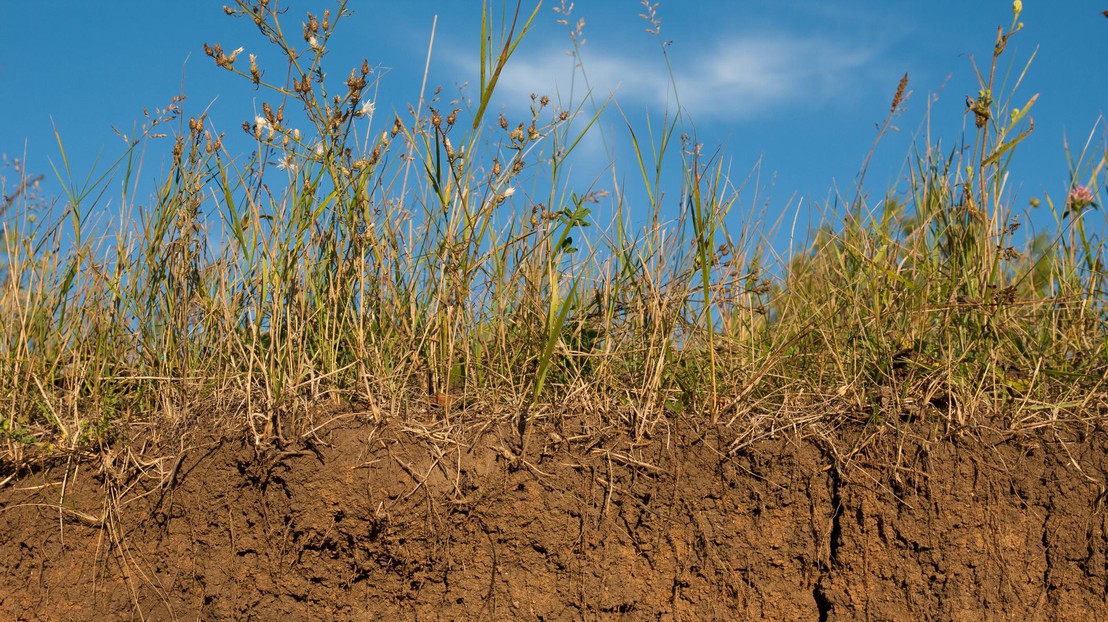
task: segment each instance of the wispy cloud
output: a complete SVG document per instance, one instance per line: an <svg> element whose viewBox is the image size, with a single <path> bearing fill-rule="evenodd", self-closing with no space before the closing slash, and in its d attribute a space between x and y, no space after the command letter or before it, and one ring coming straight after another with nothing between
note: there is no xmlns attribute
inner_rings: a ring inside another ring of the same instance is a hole
<svg viewBox="0 0 1108 622"><path fill-rule="evenodd" d="M815 38L780 32L743 36L731 35L700 45L696 51L670 50L682 106L696 118L725 117L734 120L750 120L784 107L794 110L813 109L864 81L863 72L879 58L879 50L873 47L825 38ZM583 62L589 84L602 99L612 92L623 105L640 104L656 108L673 101L673 89L664 64L659 57L647 59L590 45L585 48ZM586 88L580 73L574 74L574 61L563 52L549 49L522 53L510 62L499 84L500 93L517 102L532 93L550 93L554 87L565 98L573 88L578 97Z"/></svg>
<svg viewBox="0 0 1108 622"><path fill-rule="evenodd" d="M877 57L875 51L834 41L783 35L769 37L762 35L755 37L728 39L717 44L712 51L693 59L692 63L676 75L683 104L693 113L715 116L727 115L745 118L754 117L777 107L802 108L818 107L831 98L851 88L858 80L858 72Z"/></svg>

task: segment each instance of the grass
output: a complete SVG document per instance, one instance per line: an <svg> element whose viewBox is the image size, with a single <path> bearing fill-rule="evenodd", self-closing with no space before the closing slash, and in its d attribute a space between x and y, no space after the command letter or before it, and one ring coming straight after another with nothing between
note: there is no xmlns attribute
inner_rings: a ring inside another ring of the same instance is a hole
<svg viewBox="0 0 1108 622"><path fill-rule="evenodd" d="M182 98L146 117L110 174L75 183L61 141L62 210L50 211L34 192L36 179L18 167L3 189L3 246L0 250L0 451L15 466L34 456L98 452L126 438L135 426L168 431L217 418L234 429L250 430L256 443L283 443L314 426L311 405L335 399L378 420L425 421L455 429L495 420L518 429L517 455L524 456L535 424L559 430L571 415L642 439L678 424L733 427L736 450L782 429L828 429L848 423L898 427L919 420L941 436L983 425L1016 431L1063 424L1101 425L1108 411L1104 247L1086 221L1105 175L1105 155L1088 147L1075 164L1068 198L1048 202L1057 230L1023 239L1005 193L1007 169L1030 131L1033 103L996 93L997 69L1019 20L999 34L990 65L977 72L981 90L967 108L967 150L917 144L904 191L875 201L863 193L864 168L842 224L830 214L804 249L782 258L763 243L765 231L729 228L725 218L741 192L720 162L683 133L680 110L667 111L659 127L625 128L638 156L630 172L642 177L640 192L571 187L567 174L579 144L611 104L586 96L566 103L536 96L523 119L492 118L491 102L503 70L538 12L482 13L478 98L468 110L430 94L391 120L369 105L377 76L368 66L324 69L326 48L348 14L346 2L299 22L279 11L276 0L236 1L226 12L264 35L288 66L263 68L254 57L205 44L209 58L268 99L255 119L242 124L257 146L250 158L235 160L206 116L186 116ZM168 134L173 140L170 168L149 205L136 197L143 152L151 139ZM112 188L122 187L123 216L108 225L95 222ZM883 135L908 98L907 75L895 91ZM675 157L684 169L679 187L667 188L663 169ZM664 212L661 196L681 196L679 213ZM645 227L632 225L631 210L649 215ZM645 15L658 33L653 6Z"/></svg>

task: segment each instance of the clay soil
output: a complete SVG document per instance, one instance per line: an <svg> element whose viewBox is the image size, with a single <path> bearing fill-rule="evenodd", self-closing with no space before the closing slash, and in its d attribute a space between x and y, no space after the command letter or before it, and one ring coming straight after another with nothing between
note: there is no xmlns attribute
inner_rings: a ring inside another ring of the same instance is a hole
<svg viewBox="0 0 1108 622"><path fill-rule="evenodd" d="M695 429L680 423L638 440L580 423L536 428L526 462L513 460L514 429L505 423L445 434L442 428L373 423L341 416L302 440L259 444L246 435L182 433L174 453L134 441L83 459L48 461L20 472L0 490L0 620L1022 620L1108 620L1108 517L1104 482L1108 476L1105 429L1048 428L1015 434L982 428L940 431L935 423L837 425L832 432L781 433L748 444L725 428Z"/></svg>

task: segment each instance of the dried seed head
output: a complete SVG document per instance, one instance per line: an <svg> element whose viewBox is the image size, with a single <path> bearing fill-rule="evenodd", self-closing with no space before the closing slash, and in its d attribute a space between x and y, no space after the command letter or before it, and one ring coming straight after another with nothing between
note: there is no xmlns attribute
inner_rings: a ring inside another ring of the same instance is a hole
<svg viewBox="0 0 1108 622"><path fill-rule="evenodd" d="M261 77L261 73L257 65L256 58L254 54L249 54L250 66L250 71L252 82L256 85L260 84Z"/></svg>
<svg viewBox="0 0 1108 622"><path fill-rule="evenodd" d="M562 111L559 115L559 120L561 121L565 121L568 117L568 112L566 111Z"/></svg>
<svg viewBox="0 0 1108 622"><path fill-rule="evenodd" d="M302 95L308 95L311 91L311 85L309 75L303 74L299 82L294 80L294 91Z"/></svg>
<svg viewBox="0 0 1108 622"><path fill-rule="evenodd" d="M527 131L529 140L534 140L540 137L538 133L534 123L532 122Z"/></svg>
<svg viewBox="0 0 1108 622"><path fill-rule="evenodd" d="M366 86L366 78L358 74L356 69L352 69L346 84L349 88L352 100L356 100L359 99L360 91Z"/></svg>
<svg viewBox="0 0 1108 622"><path fill-rule="evenodd" d="M545 106L544 107L548 105L550 100L548 96L545 95L540 98L540 102L541 106Z"/></svg>
<svg viewBox="0 0 1108 622"><path fill-rule="evenodd" d="M361 73L364 77L370 73L370 70L367 59L363 58L363 62L361 66Z"/></svg>
<svg viewBox="0 0 1108 622"><path fill-rule="evenodd" d="M322 25L324 31L330 30L330 9L325 9L324 14Z"/></svg>
<svg viewBox="0 0 1108 622"><path fill-rule="evenodd" d="M909 79L909 74L906 72L899 82L890 108L890 114L896 112L896 111L904 101L905 90Z"/></svg>
<svg viewBox="0 0 1108 622"><path fill-rule="evenodd" d="M501 165L498 159L494 157L493 161L492 172L493 176L498 176L501 172Z"/></svg>
<svg viewBox="0 0 1108 622"><path fill-rule="evenodd" d="M226 15L231 16L235 14L235 11L225 4L223 7L223 11L224 11Z"/></svg>
<svg viewBox="0 0 1108 622"><path fill-rule="evenodd" d="M524 127L521 122L516 129L511 132L510 137L513 140L517 142L523 142L524 138Z"/></svg>
<svg viewBox="0 0 1108 622"><path fill-rule="evenodd" d="M435 128L440 128L442 123L442 118L440 113L436 109L432 108L432 112L431 123Z"/></svg>
<svg viewBox="0 0 1108 622"><path fill-rule="evenodd" d="M498 122L500 127L505 130L508 128L508 122L505 116L504 116L502 112L499 116Z"/></svg>
<svg viewBox="0 0 1108 622"><path fill-rule="evenodd" d="M461 110L458 108L454 108L451 112L447 117L446 122L448 126L453 126L456 121L457 113Z"/></svg>

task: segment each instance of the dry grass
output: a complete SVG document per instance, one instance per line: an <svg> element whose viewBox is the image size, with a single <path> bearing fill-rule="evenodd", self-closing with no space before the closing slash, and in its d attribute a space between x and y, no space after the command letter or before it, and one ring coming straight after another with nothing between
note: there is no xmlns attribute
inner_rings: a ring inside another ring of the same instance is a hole
<svg viewBox="0 0 1108 622"><path fill-rule="evenodd" d="M311 404L339 399L369 417L462 428L490 421L512 422L520 432L515 452L524 454L535 421L557 431L569 409L640 439L677 422L734 427L737 449L770 433L855 422L894 427L911 418L946 432L984 424L1017 430L1063 423L1101 424L1108 410L1104 245L1085 227L1105 173L1104 153L1083 153L1066 201L1049 202L1058 230L1022 243L1004 191L1008 166L1029 131L1034 97L1017 109L993 90L998 63L1018 23L1001 33L977 97L969 103L969 151L919 144L905 193L875 201L858 189L842 227L827 225L796 255L778 259L755 230L729 230L724 218L740 193L721 164L681 131L681 115L669 112L648 135L626 126L640 159L612 177L642 173L642 193L570 187L565 178L576 147L604 110L604 102L534 99L523 119L491 118L488 107L503 69L536 13L508 14L502 25L484 12L478 96L472 109L430 96L390 120L370 104L377 76L366 63L347 71L331 67L322 81L325 51L347 13L345 2L290 29L275 2L238 0L227 12L266 36L289 68L260 68L258 58L205 44L210 58L270 99L242 129L257 142L252 158L233 160L206 116L187 117L181 98L150 117L113 170L127 213L105 233L92 225L109 189L107 176L83 185L69 181L60 213L43 209L30 176L20 168L3 190L4 246L0 250L0 440L6 460L104 450L138 426L171 431L215 412L262 444L314 429ZM150 208L133 195L141 153L150 137L173 135L172 166ZM662 159L669 153L683 162L680 213L662 211ZM897 87L884 133L910 96L906 77ZM649 225L635 230L628 213L648 214Z"/></svg>

